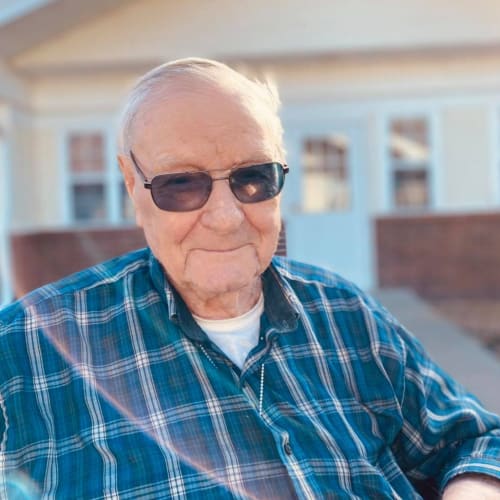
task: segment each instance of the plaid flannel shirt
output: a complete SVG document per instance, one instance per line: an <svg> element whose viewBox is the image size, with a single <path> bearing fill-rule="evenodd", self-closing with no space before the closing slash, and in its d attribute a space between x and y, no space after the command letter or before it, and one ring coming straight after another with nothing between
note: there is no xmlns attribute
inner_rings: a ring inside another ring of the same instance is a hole
<svg viewBox="0 0 500 500"><path fill-rule="evenodd" d="M424 486L436 491L455 475L466 472L478 472L500 477L500 419L486 410L431 361L418 342L382 308L347 281L321 269L276 257L263 277L265 304L259 344L250 352L242 371L232 364L198 327L182 300L170 286L158 261L147 248L112 260L36 291L0 312L0 437L0 498L22 493L27 498L183 498L187 499L356 498L419 498Z"/></svg>

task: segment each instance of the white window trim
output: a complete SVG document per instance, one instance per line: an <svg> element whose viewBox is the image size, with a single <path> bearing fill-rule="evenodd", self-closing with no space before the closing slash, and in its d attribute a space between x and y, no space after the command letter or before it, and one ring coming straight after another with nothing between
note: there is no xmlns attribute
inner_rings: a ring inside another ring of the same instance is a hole
<svg viewBox="0 0 500 500"><path fill-rule="evenodd" d="M490 154L491 161L489 171L490 180L489 184L492 191L492 199L496 205L500 205L500 104L496 102L490 106L489 113L489 117L490 145L491 149Z"/></svg>
<svg viewBox="0 0 500 500"><path fill-rule="evenodd" d="M382 150L383 174L383 187L382 191L383 211L390 213L398 213L431 212L435 210L441 206L442 180L440 171L437 167L438 163L438 156L441 149L440 137L438 133L438 114L436 110L431 110L425 109L422 105L417 107L403 108L386 111L382 114L382 139L380 142ZM429 183L428 187L429 191L429 206L421 209L403 209L394 205L393 186L393 172L390 155L390 126L392 121L398 119L417 119L420 118L425 119L428 125L429 139L429 150L428 175Z"/></svg>
<svg viewBox="0 0 500 500"><path fill-rule="evenodd" d="M63 187L60 199L60 211L63 225L67 227L90 227L94 228L114 226L128 226L131 222L122 218L121 209L120 190L122 176L116 160L117 151L115 141L116 134L114 124L91 120L80 124L77 120L72 120L72 123L63 124L60 128L59 139L59 179ZM97 133L102 134L104 140L105 172L97 174L105 185L106 194L105 203L107 214L106 220L102 221L89 222L76 220L73 215L73 202L72 195L73 179L70 166L69 137L73 134L80 134L83 133Z"/></svg>
<svg viewBox="0 0 500 500"><path fill-rule="evenodd" d="M336 213L340 214L348 212L352 209L354 182L352 171L352 148L350 144L350 137L346 136L343 132L339 133L333 130L333 134L312 134L309 136L303 136L300 147L301 149L301 192L302 212L305 214L323 214ZM304 147L306 141L319 142L327 142L331 139L331 135L348 137L347 145L346 149L348 153L344 161L344 167L346 170L346 176L344 182L348 189L347 203L343 206L333 207L335 206L326 206L320 209L311 208L310 195L308 196L306 187L309 180L308 175L320 175L325 183L335 181L333 168L326 171L321 170L314 167L307 167L304 162Z"/></svg>
<svg viewBox="0 0 500 500"><path fill-rule="evenodd" d="M488 89L479 89L477 94L470 95L434 97L418 101L414 98L373 103L377 113L377 125L376 129L377 139L377 159L383 167L383 173L379 187L382 198L381 213L389 213L393 211L390 200L390 174L387 155L387 124L390 118L411 113L429 116L432 124L432 138L434 145L432 149L433 166L441 164L442 146L441 125L439 115L445 106L484 106L489 109L490 159L487 172L491 196L491 203L486 207L477 207L469 206L464 209L458 208L459 212L465 210L472 212L495 209L500 207L500 100L496 92L492 92ZM458 209L448 207L444 200L444 172L440 169L434 167L433 178L433 185L434 205L431 210L436 211L453 212Z"/></svg>

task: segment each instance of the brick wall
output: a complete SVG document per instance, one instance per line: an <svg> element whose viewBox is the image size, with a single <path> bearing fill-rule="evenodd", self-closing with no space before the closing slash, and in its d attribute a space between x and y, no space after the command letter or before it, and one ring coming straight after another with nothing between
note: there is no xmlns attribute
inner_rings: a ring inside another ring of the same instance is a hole
<svg viewBox="0 0 500 500"><path fill-rule="evenodd" d="M19 297L40 286L59 279L67 275L132 250L144 247L146 243L142 231L137 228L116 228L118 229L95 230L48 231L16 234L11 236L12 256L12 266L15 297ZM283 229L280 237L277 254L286 256L286 237Z"/></svg>
<svg viewBox="0 0 500 500"><path fill-rule="evenodd" d="M40 286L59 279L67 275L131 250L140 248L145 246L145 240L142 231L136 228L127 229L56 231L46 231L12 235L11 239L14 289L15 296L19 297L31 290Z"/></svg>
<svg viewBox="0 0 500 500"><path fill-rule="evenodd" d="M384 287L409 287L425 298L464 297L476 298L485 297L500 297L500 213L485 213L483 214L384 217L376 219L377 259L379 286Z"/></svg>

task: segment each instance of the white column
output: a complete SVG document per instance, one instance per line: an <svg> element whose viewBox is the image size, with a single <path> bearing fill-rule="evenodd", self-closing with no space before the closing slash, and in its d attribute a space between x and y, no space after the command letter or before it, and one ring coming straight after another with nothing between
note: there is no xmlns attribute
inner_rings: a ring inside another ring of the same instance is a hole
<svg viewBox="0 0 500 500"><path fill-rule="evenodd" d="M13 288L11 268L10 231L11 207L11 173L9 157L8 139L9 121L9 110L0 108L0 306L7 304L13 299Z"/></svg>

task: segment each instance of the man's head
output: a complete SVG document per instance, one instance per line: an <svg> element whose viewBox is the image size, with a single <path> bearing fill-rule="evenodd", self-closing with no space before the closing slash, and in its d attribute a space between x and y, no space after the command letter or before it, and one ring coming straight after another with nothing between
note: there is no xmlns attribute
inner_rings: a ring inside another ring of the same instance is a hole
<svg viewBox="0 0 500 500"><path fill-rule="evenodd" d="M187 301L193 303L193 297L208 301L224 294L250 291L259 286L259 276L267 266L276 248L280 225L279 195L272 197L275 192L261 195L262 201L249 203L255 195L252 189L239 195L238 184L243 177L241 173L231 176L231 188L228 180L214 181L206 203L196 202L195 206L181 205L178 199L163 210L153 200L150 190L145 189L139 169L149 181L159 174L191 172L206 172L213 178L227 177L232 168L273 163L284 163L281 123L277 114L279 101L270 87L250 80L221 63L197 59L187 59L169 63L153 70L141 79L131 93L123 115L119 160L129 193L135 205L137 222L143 228L149 245L176 287ZM262 170L269 182L283 175L281 167L275 165Z"/></svg>

